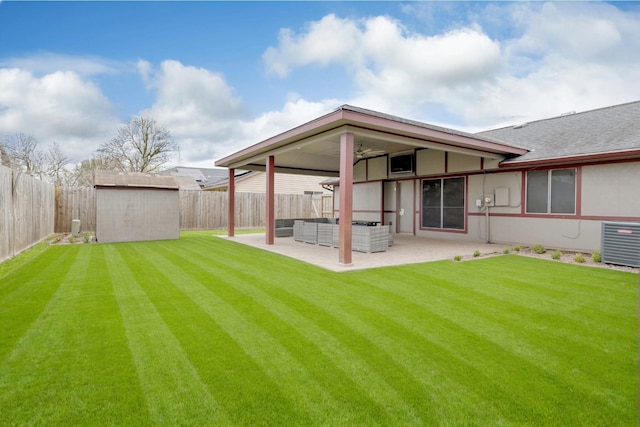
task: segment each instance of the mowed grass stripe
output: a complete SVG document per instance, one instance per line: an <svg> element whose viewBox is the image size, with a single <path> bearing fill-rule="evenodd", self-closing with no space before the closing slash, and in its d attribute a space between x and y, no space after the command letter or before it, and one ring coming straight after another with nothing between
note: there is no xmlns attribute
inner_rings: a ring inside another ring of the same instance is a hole
<svg viewBox="0 0 640 427"><path fill-rule="evenodd" d="M182 265L154 254L158 244L152 243L127 249L131 265L154 272L144 282L148 292L153 294L154 304L175 334L191 351L195 350L200 365L195 365L208 380L208 385L214 395L220 389L229 394L219 396L220 404L233 411L236 416L233 423L250 424L263 414L269 415L262 421L266 424L308 424L312 420L305 415L305 411L313 411L311 396L316 396L319 402L330 403L329 396L321 393L313 382L301 375L295 360L291 358L275 339L263 331L260 325L247 320L237 311L236 307L219 298L188 272L182 271ZM229 390L230 380L243 387ZM296 384L296 390L291 390L292 384ZM209 358L203 357L207 351ZM202 330L198 325L206 326Z"/></svg>
<svg viewBox="0 0 640 427"><path fill-rule="evenodd" d="M163 357L175 359L194 375L182 377L192 391L205 388L225 415L212 421L221 425L631 425L637 424L637 275L509 256L459 263L441 262L345 273L335 273L198 232L176 241L55 247L32 260L59 282L53 285L33 270L22 270L18 262L0 282L0 298L12 304L0 307L0 314L23 303L13 295L53 296L34 313L15 313L27 320L13 323L20 333L8 352L20 353L0 360L0 424L117 425L157 424L138 373L125 324L116 296L133 310L143 311L150 328L162 332L151 337L138 325L138 346L157 358L146 357L161 385L154 391L170 395L155 401L179 400L175 407L166 411L190 424L211 425L211 413L192 410L189 400L198 399L197 393L177 393L165 384L175 381L171 365L163 378ZM251 356L245 350L256 327L267 346L274 343L276 352L251 348ZM50 359L42 357L46 340L65 333L60 348ZM127 283L113 289L108 268L122 271ZM42 327L52 328L51 337L29 349L26 341L44 334ZM11 281L24 272L32 276L25 291ZM283 360L292 363L267 373L263 366L274 367ZM381 403L380 385L394 397ZM26 372L34 365L43 381ZM48 265L60 260L61 251L70 255L57 266ZM354 378L363 366L371 376ZM168 349L168 355L157 355L160 346ZM132 312L127 322L141 322ZM310 387L298 398L300 387ZM243 335L243 347L235 340ZM347 365L358 360L355 370Z"/></svg>
<svg viewBox="0 0 640 427"><path fill-rule="evenodd" d="M474 400L475 406L469 404L469 395L476 391L463 385L471 378L478 377L487 381L478 370L462 367L466 364L455 355L426 341L417 346L416 335L396 323L393 330L376 327L385 320L378 312L369 318L362 316L362 306L354 310L349 307L354 301L364 297L358 292L353 293L353 286L339 280L341 276L317 270L319 276L305 275L309 281L303 286L292 286L289 291L279 288L277 284L287 282L277 279L261 282L264 277L272 274L286 276L289 264L286 259L274 256L275 265L271 266L265 257L262 261L261 276L246 274L239 283L254 284L259 283L273 298L277 298L296 308L303 315L327 328L338 326L334 336L341 337L340 345L363 347L363 357L383 371L383 376L405 397L407 404L415 405L416 411L425 420L430 420L434 412L446 407L449 411L445 418L452 422L467 422L471 415L483 414L487 417L491 410L485 395L477 393ZM412 356L401 358L399 349L404 346ZM376 308L384 312L385 301L381 300ZM457 400L452 394L465 395L466 400ZM344 293L336 305L335 296ZM431 357L437 359L438 364L432 363ZM324 286L312 286L320 282ZM327 293L331 294L332 298L327 298ZM443 369L448 363L449 369ZM438 390L447 391L440 394Z"/></svg>
<svg viewBox="0 0 640 427"><path fill-rule="evenodd" d="M398 374L403 368L394 365L392 359L386 359L384 372L380 373L368 363L371 351L352 351L352 346L359 350L361 342L354 345L352 337L344 338L345 332L352 332L343 324L341 333L334 335L329 330L338 319L328 316L312 321L304 316L294 307L290 307L259 290L266 285L255 277L246 277L239 271L221 276L222 270L211 261L199 262L191 257L178 257L167 248L163 254L167 264L173 260L179 265L188 270L202 269L213 278L206 287L232 305L243 307L239 313L264 330L271 336L270 340L286 337L278 342L283 348L276 347L271 350L279 358L295 357L298 363L285 362L285 369L297 368L288 374L284 372L273 372L281 382L289 383L297 389L287 391L301 397L309 393L309 386L305 385L306 375L310 375L317 381L321 382L337 401L346 402L335 406L331 417L347 421L352 415L341 415L341 408L349 406L354 408L360 422L375 422L388 417L388 422L415 423L420 421L401 394L405 389L395 389L385 379L389 372ZM326 401L315 398L326 406ZM376 354L378 348L369 348ZM304 374L299 380L296 376L285 377ZM197 252L192 252L193 257L197 257ZM410 375L402 378L410 380ZM362 353L369 353L363 358ZM261 320L260 324L254 322Z"/></svg>
<svg viewBox="0 0 640 427"><path fill-rule="evenodd" d="M530 348L522 351L523 342L519 337L517 329L513 332L513 322L509 322L504 325L493 321L490 316L480 319L466 315L467 304L461 304L460 308L447 303L442 308L439 303L434 305L435 310L439 312L446 321L453 321L449 328L445 328L437 337L441 340L440 344L449 350L451 354L463 355L464 360L459 361L463 366L466 362L467 354L474 356L471 362L476 369L487 369L485 359L494 364L493 368L499 375L492 381L493 393L503 389L502 394L507 394L503 402L511 402L512 408L507 407L506 413L511 412L519 415L524 419L533 419L537 418L548 421L548 414L553 413L552 408L556 405L556 401L559 395L564 399L575 399L584 401L586 407L596 407L605 400L613 400L613 404L608 405L614 413L617 403L628 401L629 394L617 392L607 386L614 383L622 376L624 383L629 384L629 377L628 372L634 372L635 368L631 370L622 369L618 370L618 375L613 375L614 380L608 382L602 390L599 386L587 388L578 386L586 379L586 375L593 375L594 371L588 368L583 372L576 371L570 360L567 362L567 351L560 352L561 368L557 368L558 358L553 357L556 345L547 346L542 335L541 340L525 346ZM392 283L393 289L402 289L406 291L406 300L410 301L416 299L422 301L429 301L429 295L421 295L413 293L418 289L411 287L421 273L424 277L425 266L415 266L420 272L413 272L414 276L406 278L407 286L397 287L398 281L394 271ZM593 414L581 410L574 413L567 413L567 419L580 419L584 421L590 420L591 415L596 415L597 419L606 420L607 414ZM362 275L370 279L370 283L385 284L385 278L373 271L362 274L362 272L350 273L346 276L358 277ZM448 287L458 288L457 293L463 293L466 281L455 280ZM550 352L553 361L547 367L546 362L536 363L539 356L548 357ZM552 316L551 323L555 322L555 329L566 330L557 326L563 322L563 317ZM270 257L262 257L264 268L259 270L263 275L265 271L278 271L282 272L282 268L270 269L263 262ZM589 352L578 347L578 353L590 361L595 359L589 357ZM561 280L568 273L561 271L568 266L570 271L572 266L557 265L562 270L557 273ZM492 300L502 298L499 293L491 298L485 298L487 304L485 308L491 306ZM369 297L378 298L368 289L360 295L365 299ZM302 294L313 298L322 297L309 295L313 288L303 288ZM430 331L436 323L433 318L428 320L429 328L423 328L422 331ZM500 270L505 272L509 267L509 262L505 263L503 258ZM565 390L577 389L579 393L575 396L566 394ZM500 332L503 339L495 343L495 331ZM600 369L595 369L601 376L607 378L609 373ZM541 390L542 398L538 398L531 392L537 389ZM507 382L514 377L522 380L511 385ZM561 290L547 297L550 301L557 297ZM533 290L533 300L541 301L540 296ZM410 324L416 323L413 315L406 320ZM550 385L558 393L554 394L547 393ZM450 272L451 265L444 265L442 269ZM488 279L475 273L478 281ZM517 408L526 405L528 411L522 411ZM488 280L499 275L498 271L494 277L490 271ZM400 309L389 311L401 313L407 310ZM493 353L500 355L495 363ZM323 284L328 285L331 281L324 279ZM566 377L571 378L570 384L566 384ZM626 359L632 367L634 362L630 359ZM471 299L482 295L475 295L471 292ZM466 347L472 347L474 351L468 352ZM425 265L430 268L438 263ZM503 366L503 360L511 362ZM545 300L547 306L554 305ZM451 341L451 337L462 338ZM514 388L521 391L514 394ZM308 282L313 283L312 275ZM495 311L499 312L502 307L498 307ZM344 284L335 289L344 288ZM626 328L627 332L634 328ZM425 338L433 340L433 336ZM402 271L405 267L396 269ZM515 348L515 354L510 353ZM326 277L333 277L330 273ZM495 288L501 290L499 285ZM469 328L473 331L465 331ZM376 309L381 310L378 305ZM506 344L506 349L502 348ZM577 349L573 348L570 352Z"/></svg>
<svg viewBox="0 0 640 427"><path fill-rule="evenodd" d="M104 245L104 252L107 259L107 269L121 314L128 343L136 369L140 385L143 391L151 423L172 425L198 423L208 419L212 424L225 424L227 420L177 341L140 286L138 282L144 279L147 272L143 270L130 270L120 251L126 249L125 245Z"/></svg>
<svg viewBox="0 0 640 427"><path fill-rule="evenodd" d="M574 325L585 332L593 332L592 328L585 327L576 321L561 315L556 315L521 304L514 304L506 299L483 293L478 293L472 289L462 289L445 280L430 279L430 286L412 287L408 289L398 289L393 295L399 295L407 301L429 301L422 307L433 311L440 316L463 325L482 325L478 332L483 336L501 346L505 346L517 354L526 356L535 353L539 355L538 338L557 344L562 344L567 339L576 339L572 334L571 338L565 328L555 328L559 319L564 324ZM417 276L412 272L395 271L394 279L404 279L410 281ZM526 335L519 333L520 328L532 328ZM505 328L505 325L515 325L519 325L519 329ZM553 364L557 362L558 358L544 362ZM533 336L535 342L530 342ZM577 345L583 345L581 340ZM486 309L492 307L491 311Z"/></svg>
<svg viewBox="0 0 640 427"><path fill-rule="evenodd" d="M50 248L47 257L38 258L12 272L0 280L0 360L4 359L45 308L63 280L69 266L74 260L72 252Z"/></svg>
<svg viewBox="0 0 640 427"><path fill-rule="evenodd" d="M65 257L53 257L54 262L46 270L55 279L56 289L49 302L6 360L0 366L0 402L2 422L9 425L18 424L77 425L90 424L99 418L103 424L143 423L146 418L142 394L137 384L133 367L127 364L130 354L121 352L123 345L126 351L126 341L109 283L96 276L89 284L85 280L91 271L99 271L103 266L99 248L60 248ZM132 385L123 388L122 383Z"/></svg>
<svg viewBox="0 0 640 427"><path fill-rule="evenodd" d="M234 271L244 269L244 273L236 273L239 277L233 285L244 287L244 293L252 286L261 288L270 294L271 298L254 291L254 299L262 303L275 298L285 301L285 304L299 311L299 315L307 317L309 321L334 329L331 335L340 338L339 345L359 349L360 355L371 366L378 367L381 376L390 384L394 385L408 405L414 405L424 419L430 420L432 407L432 389L440 385L434 385L432 374L425 366L429 364L423 355L408 362L398 363L398 352L385 335L388 331L375 332L363 322L354 317L350 317L351 322L342 322L351 314L340 305L360 297L356 294L346 295L338 305L331 305L332 298L327 298L327 292L334 296L334 292L347 286L339 280L340 276L312 267L307 270L302 264L277 256L261 256L261 267L256 274L251 273L254 269L246 268L245 261L251 253L246 253L244 259L239 258L238 262L245 265L234 265ZM199 265L206 265L214 269L221 269L222 265L215 266L217 256L210 251L189 249L191 258ZM290 287L300 294L295 296L277 288L278 285L287 283L286 276L290 273L303 276L309 280L303 284L297 284ZM228 258L235 259L228 247L225 259L226 263L233 262ZM307 328L307 335L316 338L313 329ZM487 411L480 395L476 402ZM402 336L402 330L394 331L394 336ZM333 354L331 359L338 359L340 355ZM313 283L322 283L322 286L312 286ZM459 367L455 365L454 370L459 372ZM320 348L326 348L326 344L321 344ZM461 380L469 380L465 375ZM290 266L295 270L289 273ZM335 289L327 290L334 285ZM424 368L413 371L417 367ZM304 268L304 273L298 270ZM203 261L198 260L199 255ZM325 307L320 309L317 305Z"/></svg>
<svg viewBox="0 0 640 427"><path fill-rule="evenodd" d="M381 408L387 405L404 405L393 390L389 390L374 404L370 388L376 389L377 382L356 357L342 354L330 358L323 354L340 345L335 343L320 347L310 342L300 330L287 323L235 288L240 282L235 281L232 274L221 277L215 266L202 266L199 268L209 270L212 279L199 296L193 295L194 299L200 299L211 315L224 321L235 314L238 324L231 324L228 328L244 349L264 364L264 369L286 394L294 395L304 411L309 413L315 423L324 423L325 417L346 422L370 423L388 415ZM219 311L220 305L214 311L207 308L214 303L211 295L216 295L215 302L227 305L234 313ZM341 361L346 358L350 366L347 372L335 366L333 360ZM196 267L188 258L175 259L181 266ZM327 405L333 408L330 412L326 411ZM168 251L165 256L173 256Z"/></svg>
<svg viewBox="0 0 640 427"><path fill-rule="evenodd" d="M622 412L637 389L637 378L629 373L637 371L637 360L629 356L637 344L633 331L637 317L632 310L627 311L626 320L620 324L614 322L601 329L598 335L576 323L576 339L568 340L564 338L573 325L567 324L563 315L555 316L551 313L544 313L545 322L524 316L520 321L513 317L506 321L500 320L500 314L510 310L498 306L492 316L497 318L495 322L481 314L480 305L474 310L473 305L463 304L470 312L456 312L455 307L438 303L428 307L460 325L467 325L478 333L497 344L506 351L504 361L522 361L514 365L500 363L493 368L508 378L522 378L518 373L525 374L530 379L507 385L514 396L541 396L536 399L542 415L555 405L558 395L584 402L575 412L568 410L561 413L569 420L579 420L588 423L598 420L605 423L612 415ZM438 299L438 288L421 286L385 287L408 301L428 301L428 293L435 292ZM614 274L612 286L625 285L627 295L634 295L636 275ZM626 337L615 351L608 348L609 336L607 331L620 331L626 330ZM477 366L491 369L491 363L495 363L496 356L474 360ZM483 276L484 268L479 268L470 274L480 283L486 283ZM599 365L603 359L610 359L616 369L604 370ZM436 263L431 266L436 271L442 266L442 274L451 274L451 267ZM395 269L379 273L397 278L403 269ZM536 370L525 369L530 365L536 365L544 371L544 375L536 374ZM466 340L459 344L457 351L463 351L470 341ZM418 266L410 268L409 277L416 277ZM487 262L506 264L512 260L487 260ZM535 328L544 323L548 324L547 329L539 332ZM385 280L378 275L377 286L384 286ZM455 341L443 339L443 344L455 345ZM553 268L563 269L572 267L554 264ZM529 268L536 267L536 260L530 260ZM455 294L467 294L468 290L459 289ZM500 293L501 289L498 285L493 292ZM560 394L549 393L549 387ZM571 286L566 281L558 286ZM537 404L526 404L530 408L535 408ZM433 277L438 277L440 272L434 271ZM505 286L509 286L509 279L505 279ZM465 268L474 268L471 262ZM592 297L592 304L599 299ZM462 281L454 286L461 287ZM364 276L371 277L370 271ZM580 336L580 331L584 331L584 336ZM520 272L527 275L526 270Z"/></svg>

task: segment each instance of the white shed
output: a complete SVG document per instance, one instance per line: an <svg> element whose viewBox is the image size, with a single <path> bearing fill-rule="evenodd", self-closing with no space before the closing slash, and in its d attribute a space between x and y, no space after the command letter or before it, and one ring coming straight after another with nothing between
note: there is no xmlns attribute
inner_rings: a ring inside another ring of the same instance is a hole
<svg viewBox="0 0 640 427"><path fill-rule="evenodd" d="M96 240L102 243L178 239L180 222L179 197L179 186L174 176L142 173L130 173L107 171L96 171L94 175L94 186L96 190Z"/></svg>

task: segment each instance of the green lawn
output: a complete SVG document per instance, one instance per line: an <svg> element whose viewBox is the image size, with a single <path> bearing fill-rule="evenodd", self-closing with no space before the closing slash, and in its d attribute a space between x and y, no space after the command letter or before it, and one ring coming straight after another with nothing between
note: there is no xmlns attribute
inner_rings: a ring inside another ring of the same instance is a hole
<svg viewBox="0 0 640 427"><path fill-rule="evenodd" d="M638 425L638 277L634 274L572 265L512 255L459 263L449 261L345 273L332 272L211 236L207 233L184 233L180 241L54 246L23 262L15 260L0 272L0 425L36 424L57 425L493 425Z"/></svg>

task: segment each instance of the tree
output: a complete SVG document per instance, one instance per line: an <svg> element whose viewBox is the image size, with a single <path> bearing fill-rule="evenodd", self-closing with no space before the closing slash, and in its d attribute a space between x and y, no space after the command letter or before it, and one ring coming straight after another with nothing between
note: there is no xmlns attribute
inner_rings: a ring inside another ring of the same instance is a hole
<svg viewBox="0 0 640 427"><path fill-rule="evenodd" d="M0 164L9 167L11 164L11 160L1 141L0 142Z"/></svg>
<svg viewBox="0 0 640 427"><path fill-rule="evenodd" d="M167 165L172 159L174 153L179 150L178 144L173 139L170 132L163 127L157 124L155 120L151 118L134 116L129 123L120 127L117 131L116 137L101 145L97 151L109 161L116 165L116 169L128 172L157 172Z"/></svg>
<svg viewBox="0 0 640 427"><path fill-rule="evenodd" d="M46 174L55 185L62 185L68 183L70 171L65 167L69 164L70 160L62 151L56 141L49 148L49 149L45 156Z"/></svg>
<svg viewBox="0 0 640 427"><path fill-rule="evenodd" d="M103 155L98 154L93 156L90 160L84 160L75 167L71 173L71 176L69 181L69 185L78 186L84 186L89 187L93 185L93 173L97 170L112 170L116 169L116 165L114 164Z"/></svg>
<svg viewBox="0 0 640 427"><path fill-rule="evenodd" d="M4 148L9 159L9 166L17 170L23 171L28 174L42 179L45 174L45 169L46 157L44 153L38 149L38 141L34 136L22 133L18 133L4 138L3 143Z"/></svg>

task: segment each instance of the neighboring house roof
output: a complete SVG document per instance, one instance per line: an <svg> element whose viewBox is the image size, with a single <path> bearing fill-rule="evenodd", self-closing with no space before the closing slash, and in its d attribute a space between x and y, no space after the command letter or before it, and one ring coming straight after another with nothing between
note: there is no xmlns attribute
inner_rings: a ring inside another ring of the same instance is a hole
<svg viewBox="0 0 640 427"><path fill-rule="evenodd" d="M165 175L170 175L192 177L201 187L206 188L228 179L228 169L222 168L204 168L181 166L177 166L172 168L161 171L160 174ZM244 171L236 171L236 176L239 174L246 172Z"/></svg>
<svg viewBox="0 0 640 427"><path fill-rule="evenodd" d="M226 190L228 186L229 180L228 174L223 178L218 180L207 185L203 186L203 190L215 190L222 191ZM251 174L258 172L250 171L237 171L237 169L235 174L234 172L234 179L236 183L251 176ZM227 169L223 169L221 170L227 171Z"/></svg>
<svg viewBox="0 0 640 427"><path fill-rule="evenodd" d="M201 187L192 176L184 176L176 175L174 177L181 190L191 190L202 191Z"/></svg>
<svg viewBox="0 0 640 427"><path fill-rule="evenodd" d="M95 171L93 178L94 187L99 188L116 188L120 187L131 188L146 188L165 189L178 190L179 187L174 176L132 172L102 171Z"/></svg>
<svg viewBox="0 0 640 427"><path fill-rule="evenodd" d="M502 161L501 165L515 166L524 163L545 163L565 161L573 159L580 160L591 157L596 158L615 157L619 158L626 155L640 156L640 101L639 101L577 113L573 113L498 129L481 132L476 134L528 147L530 151L520 156Z"/></svg>

